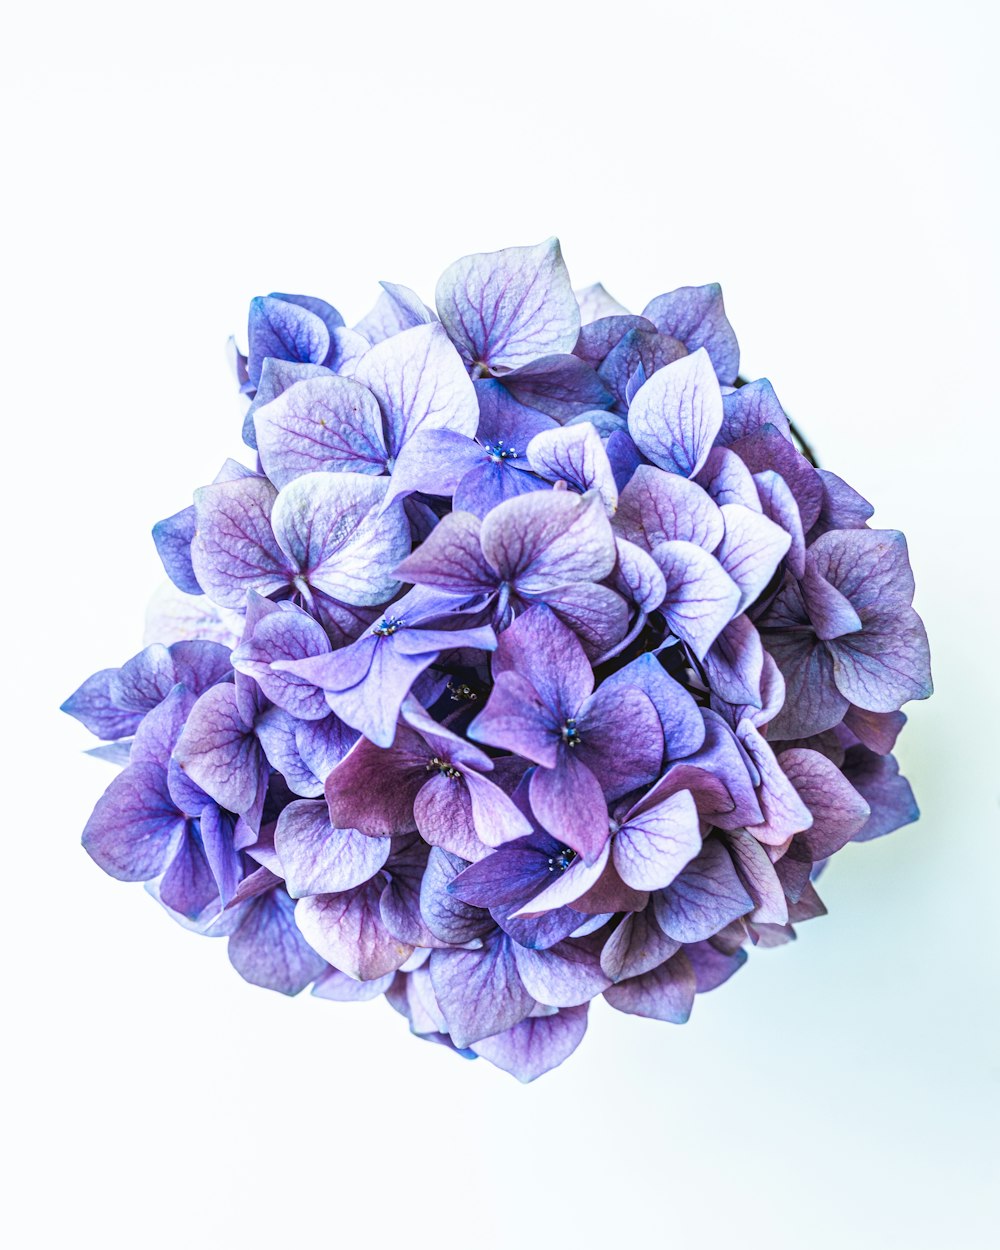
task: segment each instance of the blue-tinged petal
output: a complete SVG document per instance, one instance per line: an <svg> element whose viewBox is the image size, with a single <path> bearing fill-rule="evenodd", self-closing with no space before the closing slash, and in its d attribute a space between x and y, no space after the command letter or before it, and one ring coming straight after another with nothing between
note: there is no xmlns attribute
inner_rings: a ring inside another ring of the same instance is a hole
<svg viewBox="0 0 1000 1250"><path fill-rule="evenodd" d="M152 532L154 542L164 568L173 583L187 594L198 595L204 593L194 573L191 557L191 546L196 530L195 506L188 506L177 513L160 521L154 525Z"/></svg>
<svg viewBox="0 0 1000 1250"><path fill-rule="evenodd" d="M448 333L468 365L494 369L512 369L545 355L572 352L580 330L580 313L557 240L553 238L534 246L508 248L494 253L469 255L452 264L439 280L436 293L437 310Z"/></svg>
<svg viewBox="0 0 1000 1250"><path fill-rule="evenodd" d="M169 649L160 644L153 644L132 657L114 673L109 682L109 693L113 702L120 708L136 711L148 711L164 700L174 687L176 679L174 663Z"/></svg>
<svg viewBox="0 0 1000 1250"><path fill-rule="evenodd" d="M242 433L243 441L252 448L257 449L255 417L257 411L274 400L293 385L305 380L331 376L332 370L322 365L281 360L269 357L264 360L260 379L253 399L244 416ZM364 350L368 349L368 344L364 342Z"/></svg>
<svg viewBox="0 0 1000 1250"><path fill-rule="evenodd" d="M274 836L275 847L289 894L294 898L347 891L368 881L382 868L389 854L389 839L371 838L352 829L335 829L331 824L327 804L322 801L298 800L291 803L280 812Z"/></svg>
<svg viewBox="0 0 1000 1250"><path fill-rule="evenodd" d="M434 318L433 314L412 290L399 284L380 282L382 290L373 308L355 327L355 331L373 345L414 326L431 322Z"/></svg>
<svg viewBox="0 0 1000 1250"><path fill-rule="evenodd" d="M733 442L730 447L744 462L753 474L771 471L778 473L785 481L795 498L804 532L808 532L815 523L820 513L823 497L823 485L818 473L805 457L773 426L765 425L757 432Z"/></svg>
<svg viewBox="0 0 1000 1250"><path fill-rule="evenodd" d="M120 739L134 732L142 719L143 711L122 710L111 699L111 682L119 670L110 668L93 673L61 706L61 710L77 719L95 736L108 740Z"/></svg>
<svg viewBox="0 0 1000 1250"><path fill-rule="evenodd" d="M496 592L500 579L481 551L481 523L477 517L468 512L454 511L443 518L433 531L415 551L398 565L395 573L402 580L451 592L472 595Z"/></svg>
<svg viewBox="0 0 1000 1250"><path fill-rule="evenodd" d="M662 603L666 590L665 578L656 563L644 548L622 537L616 536L617 563L610 580L616 590L634 603L644 615L655 610Z"/></svg>
<svg viewBox="0 0 1000 1250"><path fill-rule="evenodd" d="M705 463L722 421L722 395L705 351L697 351L657 371L641 387L631 402L628 415L629 432L640 450L658 467L686 478L692 478Z"/></svg>
<svg viewBox="0 0 1000 1250"><path fill-rule="evenodd" d="M673 1023L683 1024L689 1019L697 987L694 972L682 949L665 962L647 973L621 981L605 991L604 996L611 1006L622 1012Z"/></svg>
<svg viewBox="0 0 1000 1250"><path fill-rule="evenodd" d="M249 589L269 596L289 585L294 574L271 529L271 515L277 496L275 489L265 478L252 477L215 484L195 491L197 531L191 547L192 563L197 580L208 596L223 607L240 608Z"/></svg>
<svg viewBox="0 0 1000 1250"><path fill-rule="evenodd" d="M660 334L654 328L646 329L637 327L629 330L612 349L600 365L599 375L614 396L618 411L627 411L636 391L654 373L688 354L686 346L674 337Z"/></svg>
<svg viewBox="0 0 1000 1250"><path fill-rule="evenodd" d="M785 686L785 698L782 706L770 723L769 736L776 740L807 738L838 725L850 706L850 700L841 693L834 681L834 664L828 645L820 641L808 630L768 630L762 634L766 650L778 666Z"/></svg>
<svg viewBox="0 0 1000 1250"><path fill-rule="evenodd" d="M643 309L643 315L653 322L661 333L670 335L684 343L691 352L703 347L707 352L720 382L731 385L735 381L739 371L739 349L735 334L726 316L721 288L717 283L698 287L683 287L655 298Z"/></svg>
<svg viewBox="0 0 1000 1250"><path fill-rule="evenodd" d="M194 825L189 825L159 884L159 899L164 906L190 920L199 919L214 902L221 911L222 906L215 878Z"/></svg>
<svg viewBox="0 0 1000 1250"><path fill-rule="evenodd" d="M242 816L253 826L260 818L268 776L267 762L251 727L244 722L237 708L235 689L231 683L212 687L200 696L192 709L175 751L176 761L193 781L221 806Z"/></svg>
<svg viewBox="0 0 1000 1250"><path fill-rule="evenodd" d="M420 908L425 924L438 939L453 946L460 946L486 935L495 925L487 910L464 903L448 890L448 886L467 865L464 860L439 847L432 847L420 887Z"/></svg>
<svg viewBox="0 0 1000 1250"><path fill-rule="evenodd" d="M492 661L492 671L495 681L501 673L512 672L517 674L531 684L543 703L556 719L574 716L581 705L594 689L594 674L576 635L543 606L536 606L523 613L501 636Z"/></svg>
<svg viewBox="0 0 1000 1250"><path fill-rule="evenodd" d="M489 462L485 450L479 443L465 435L448 429L430 429L417 431L404 445L393 468L390 488L386 498L387 502L399 496L405 496L416 491L446 497L454 494L457 486L468 473L481 466L486 467Z"/></svg>
<svg viewBox="0 0 1000 1250"><path fill-rule="evenodd" d="M787 532L790 538L790 546L786 556L787 567L796 578L802 578L805 568L805 541L800 513L793 494L781 475L772 471L754 473L753 479L763 513Z"/></svg>
<svg viewBox="0 0 1000 1250"><path fill-rule="evenodd" d="M479 950L438 949L432 952L430 966L432 984L455 1046L463 1047L511 1028L527 1017L535 1004L518 975L512 940L505 934L500 933L487 938Z"/></svg>
<svg viewBox="0 0 1000 1250"><path fill-rule="evenodd" d="M203 807L199 822L201 839L207 861L211 870L222 905L227 906L235 896L242 874L241 855L235 844L233 819L212 802Z"/></svg>
<svg viewBox="0 0 1000 1250"><path fill-rule="evenodd" d="M769 381L764 378L747 383L723 396L723 422L718 438L721 445L729 446L770 426L780 433L783 438L790 442L791 438L789 423Z"/></svg>
<svg viewBox="0 0 1000 1250"><path fill-rule="evenodd" d="M649 653L639 657L609 676L602 685L603 690L622 684L636 687L648 697L658 712L664 737L664 757L667 762L691 755L701 747L706 737L705 722L697 705L691 695L665 671L658 659Z"/></svg>
<svg viewBox="0 0 1000 1250"><path fill-rule="evenodd" d="M573 354L596 368L631 330L642 330L656 334L655 326L643 317L621 312L598 316L589 322L585 316Z"/></svg>
<svg viewBox="0 0 1000 1250"><path fill-rule="evenodd" d="M726 981L747 962L746 952L740 948L728 953L718 949L709 942L704 942L686 945L684 951L690 962L695 974L698 993L704 993L717 988Z"/></svg>
<svg viewBox="0 0 1000 1250"><path fill-rule="evenodd" d="M575 355L562 354L545 356L500 375L499 379L508 392L518 403L563 423L582 413L609 407L614 398L593 368Z"/></svg>
<svg viewBox="0 0 1000 1250"><path fill-rule="evenodd" d="M325 960L308 943L296 925L294 902L280 886L257 896L250 904L239 927L229 940L228 951L230 961L243 978L253 984L289 995L298 994L325 969Z"/></svg>
<svg viewBox="0 0 1000 1250"><path fill-rule="evenodd" d="M271 481L280 488L296 477L315 471L348 471L378 475L385 471L387 458L378 403L370 391L349 378L329 374L295 383L270 402L258 408L254 417L256 444L264 470Z"/></svg>
<svg viewBox="0 0 1000 1250"><path fill-rule="evenodd" d="M148 880L160 874L174 853L185 831L186 818L177 808L168 791L165 772L154 764L138 763L129 766L113 780L97 803L83 833L83 846L95 861L110 875L124 881Z"/></svg>
<svg viewBox="0 0 1000 1250"><path fill-rule="evenodd" d="M232 654L232 664L237 671L254 679L269 700L300 719L317 720L326 716L329 710L322 692L311 681L284 667L288 662L330 653L331 647L324 629L306 613L292 603L268 604L270 610Z"/></svg>
<svg viewBox="0 0 1000 1250"><path fill-rule="evenodd" d="M335 968L330 967L316 980L311 992L314 996L336 1002L360 1002L371 1001L386 992L397 974L393 971L380 978L370 981L360 982Z"/></svg>
<svg viewBox="0 0 1000 1250"><path fill-rule="evenodd" d="M825 530L864 529L874 512L873 506L847 483L829 470L817 468L817 473L823 484L823 504L817 524Z"/></svg>
<svg viewBox="0 0 1000 1250"><path fill-rule="evenodd" d="M260 380L263 362L266 357L297 362L324 364L330 349L330 332L324 321L312 311L283 299L268 296L257 297L251 302L249 318L249 352L247 368L250 382L256 386Z"/></svg>
<svg viewBox="0 0 1000 1250"><path fill-rule="evenodd" d="M310 588L354 606L370 606L386 602L399 586L392 572L410 549L410 531L405 515L399 505L380 511L388 485L387 479L347 472L341 473L311 473L295 479L282 489L274 504L272 519L276 540Z"/></svg>
<svg viewBox="0 0 1000 1250"><path fill-rule="evenodd" d="M764 652L760 635L748 617L741 615L729 622L701 660L708 685L714 696L731 705L760 709L762 702L761 687L764 665Z"/></svg>
<svg viewBox="0 0 1000 1250"><path fill-rule="evenodd" d="M717 505L730 504L740 504L758 513L762 511L761 503L753 476L738 455L727 447L714 446L696 479Z"/></svg>
<svg viewBox="0 0 1000 1250"><path fill-rule="evenodd" d="M479 415L475 390L455 349L444 330L437 322L405 331L376 345L358 362L353 377L373 393L379 403L385 423L385 443L391 458L398 456L406 441L419 430L446 429L471 437L476 433Z"/></svg>
<svg viewBox="0 0 1000 1250"><path fill-rule="evenodd" d="M863 709L883 713L896 711L909 700L928 698L933 691L927 635L921 619L912 608L907 607L900 610L882 612L869 609L862 632L844 636L829 644L833 658L834 680L839 691L849 702Z"/></svg>
<svg viewBox="0 0 1000 1250"><path fill-rule="evenodd" d="M920 813L907 779L899 774L897 761L890 755L877 754L863 746L855 746L848 749L842 770L853 788L861 794L871 809L871 815L852 840L862 842L882 836L918 819Z"/></svg>
<svg viewBox="0 0 1000 1250"><path fill-rule="evenodd" d="M313 296L272 292L269 297L299 306L309 311L322 320L331 334L337 329L344 326L343 318L337 309L324 300Z"/></svg>

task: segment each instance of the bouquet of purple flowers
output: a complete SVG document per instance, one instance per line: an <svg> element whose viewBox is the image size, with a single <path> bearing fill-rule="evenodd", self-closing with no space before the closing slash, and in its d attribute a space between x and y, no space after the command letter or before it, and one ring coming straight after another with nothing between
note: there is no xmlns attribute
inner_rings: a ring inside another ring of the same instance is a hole
<svg viewBox="0 0 1000 1250"><path fill-rule="evenodd" d="M123 765L86 823L83 846L108 874L146 887L187 928L228 939L231 962L250 983L349 1002L385 995L415 1033L530 1080L564 1060L581 1041L595 996L622 1012L683 1023L697 994L719 986L746 961L746 945L773 946L794 938L793 925L825 912L814 883L832 854L917 819L915 800L892 755L905 701L931 694L928 652L902 533L869 528L873 508L837 475L818 467L767 383L738 377L738 346L716 285L663 293L633 316L598 285L574 294L556 240L458 260L438 282L435 314L408 288L386 282L373 310L351 330L323 299L277 293L251 302L247 356L234 350L255 469L230 460L188 507L154 526L155 545L176 590L156 601L145 651L88 679L63 707L108 744L94 752Z"/></svg>

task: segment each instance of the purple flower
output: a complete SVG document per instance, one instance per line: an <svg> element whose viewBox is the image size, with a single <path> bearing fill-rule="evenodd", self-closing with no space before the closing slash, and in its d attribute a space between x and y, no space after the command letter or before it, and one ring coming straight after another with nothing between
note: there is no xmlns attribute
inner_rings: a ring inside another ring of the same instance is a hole
<svg viewBox="0 0 1000 1250"><path fill-rule="evenodd" d="M800 923L826 913L815 883L834 855L917 820L916 800L894 757L905 702L931 693L927 646L902 535L868 527L874 508L838 475L816 467L768 381L739 379L739 348L715 284L660 293L635 315L597 285L574 295L557 241L459 259L438 282L435 312L410 288L390 282L352 330L324 299L276 293L251 302L247 354L231 350L254 468L230 459L189 504L154 526L155 544L171 583L146 620L152 644L121 666L94 673L63 706L105 743L91 752L121 766L84 828L84 848L112 877L141 882L177 922L202 935L227 937L231 963L247 981L279 992L360 1003L383 994L417 1036L530 1081L564 1061L583 1039L593 999L624 1013L681 1024L699 995L723 985L756 949L790 942Z"/></svg>

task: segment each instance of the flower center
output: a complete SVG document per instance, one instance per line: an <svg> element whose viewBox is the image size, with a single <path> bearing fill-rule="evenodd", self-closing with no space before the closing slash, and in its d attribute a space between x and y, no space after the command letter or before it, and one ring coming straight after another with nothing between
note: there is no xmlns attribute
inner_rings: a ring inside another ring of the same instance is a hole
<svg viewBox="0 0 1000 1250"><path fill-rule="evenodd" d="M486 443L483 445L486 456L493 462L498 464L518 457L518 453L516 449L506 444L505 440L501 439L491 443Z"/></svg>
<svg viewBox="0 0 1000 1250"><path fill-rule="evenodd" d="M571 718L566 720L561 730L561 737L564 744L571 748L580 745L582 740L577 727L577 722L575 718Z"/></svg>
<svg viewBox="0 0 1000 1250"><path fill-rule="evenodd" d="M576 852L569 848L564 846L547 860L548 872L560 874L570 867L576 857Z"/></svg>
<svg viewBox="0 0 1000 1250"><path fill-rule="evenodd" d="M426 763L426 771L437 771L450 780L456 780L460 778L461 774L458 769L446 761L438 757L434 757Z"/></svg>
<svg viewBox="0 0 1000 1250"><path fill-rule="evenodd" d="M372 631L374 635L381 637L393 636L403 625L403 619L393 616L385 616L381 621Z"/></svg>

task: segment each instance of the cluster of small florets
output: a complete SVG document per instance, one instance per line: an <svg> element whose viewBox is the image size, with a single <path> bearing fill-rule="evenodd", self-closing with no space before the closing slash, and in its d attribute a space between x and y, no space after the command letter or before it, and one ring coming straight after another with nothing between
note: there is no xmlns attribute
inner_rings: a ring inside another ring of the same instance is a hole
<svg viewBox="0 0 1000 1250"><path fill-rule="evenodd" d="M902 534L868 527L872 507L841 479L814 465L767 382L738 378L738 347L717 286L676 289L632 316L599 286L574 294L556 241L461 259L439 281L435 314L408 288L386 283L374 310L351 330L324 300L278 293L252 301L247 356L235 352L255 469L230 460L188 507L154 527L156 546L176 590L156 601L146 649L120 667L94 674L64 706L108 744L95 752L126 765L97 803L83 845L107 873L146 886L188 928L228 938L231 962L248 981L283 992L357 1001L384 994L417 1033L529 1080L563 1061L582 1040L590 1001L600 995L618 1011L683 1023L697 994L719 986L745 962L747 946L785 943L796 923L824 913L813 881L833 853L916 819L914 799L891 754L907 700L930 694L928 653Z"/></svg>

